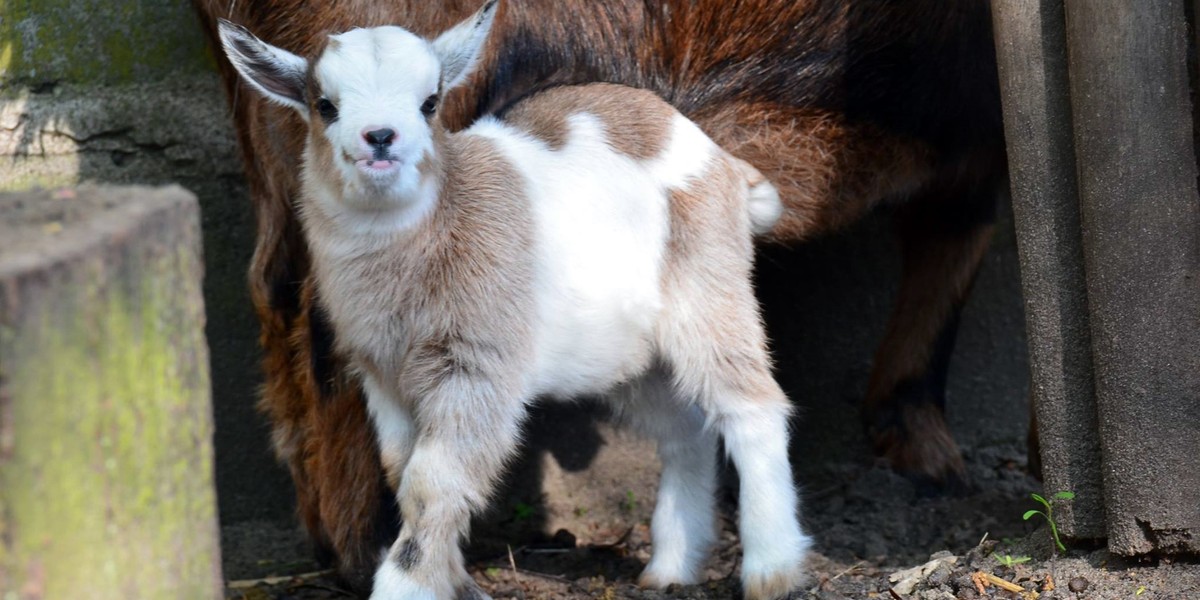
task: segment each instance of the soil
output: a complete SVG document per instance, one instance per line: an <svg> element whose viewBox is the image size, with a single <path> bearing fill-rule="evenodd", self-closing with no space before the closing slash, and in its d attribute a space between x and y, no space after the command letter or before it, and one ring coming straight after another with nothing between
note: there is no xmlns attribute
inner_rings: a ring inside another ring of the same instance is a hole
<svg viewBox="0 0 1200 600"><path fill-rule="evenodd" d="M1065 554L1053 556L1049 528L1020 519L1025 510L1037 507L1027 494L1041 490L1038 482L1027 473L1024 449L1012 443L966 450L970 486L956 494L934 493L882 467L864 462L833 465L810 479L805 491L804 521L818 542L809 564L812 580L790 598L824 600L840 599L933 600L997 598L1182 600L1200 597L1200 562L1165 558L1130 560L1112 556L1098 546L1073 541ZM581 517L577 529L563 528L552 538L495 554L496 544L476 543L475 548L491 548L494 554L475 558L469 569L477 582L496 599L715 600L741 597L737 578L740 550L734 530L732 492L727 488L723 501L722 536L710 562L705 583L658 591L638 589L634 581L650 554L648 524L643 517L630 522L612 521L606 528ZM353 597L325 571L308 574L232 582L226 598L251 600L286 599L309 600ZM995 579L1020 587L1020 593L1001 590ZM1013 565L1002 565L1005 556L1013 558Z"/></svg>

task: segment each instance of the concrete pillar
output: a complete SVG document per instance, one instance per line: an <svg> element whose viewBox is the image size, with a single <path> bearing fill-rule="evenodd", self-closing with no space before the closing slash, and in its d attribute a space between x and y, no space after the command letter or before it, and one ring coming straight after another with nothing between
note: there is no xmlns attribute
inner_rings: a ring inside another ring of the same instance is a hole
<svg viewBox="0 0 1200 600"><path fill-rule="evenodd" d="M998 0L993 4L1027 314L1047 491L1074 490L1076 499L1062 508L1064 530L1073 537L1107 536L1110 550L1120 554L1200 552L1200 300L1200 208L1187 58L1189 39L1184 0L1149 3L1107 3L1090 0Z"/></svg>
<svg viewBox="0 0 1200 600"><path fill-rule="evenodd" d="M1200 552L1200 210L1187 62L1188 30L1183 0L1125 3L1067 0L1065 5L1075 140L1095 370L1110 550L1123 554L1158 552Z"/></svg>
<svg viewBox="0 0 1200 600"><path fill-rule="evenodd" d="M1012 196L1023 285L1030 354L1032 405L1039 425L1038 436L1046 491L1075 491L1077 500L1057 508L1056 513L1061 532L1072 538L1104 538L1105 521L1088 312L1067 70L1065 27L1062 0L999 0L992 4L1012 187Z"/></svg>
<svg viewBox="0 0 1200 600"><path fill-rule="evenodd" d="M213 464L211 395L202 297L199 215L195 197L179 188L85 188L0 195L0 599L214 599L222 596Z"/></svg>

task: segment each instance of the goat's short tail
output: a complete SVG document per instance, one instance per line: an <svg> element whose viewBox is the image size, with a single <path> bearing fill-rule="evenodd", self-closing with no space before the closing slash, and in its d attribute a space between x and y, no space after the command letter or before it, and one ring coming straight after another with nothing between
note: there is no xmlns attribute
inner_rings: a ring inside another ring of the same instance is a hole
<svg viewBox="0 0 1200 600"><path fill-rule="evenodd" d="M770 232L783 214L783 206L776 188L760 171L745 161L735 158L731 158L743 173L748 187L747 206L750 219L752 232L756 235L761 235Z"/></svg>

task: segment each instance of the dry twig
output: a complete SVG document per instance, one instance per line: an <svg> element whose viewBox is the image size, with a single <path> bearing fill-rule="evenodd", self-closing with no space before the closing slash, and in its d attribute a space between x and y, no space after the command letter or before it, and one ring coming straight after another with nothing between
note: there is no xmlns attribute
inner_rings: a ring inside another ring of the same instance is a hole
<svg viewBox="0 0 1200 600"><path fill-rule="evenodd" d="M1025 591L1024 588L1016 584L1000 578L992 574L981 571L977 571L972 577L972 579L980 593L984 593L984 586L993 585L1012 592L1021 593Z"/></svg>
<svg viewBox="0 0 1200 600"><path fill-rule="evenodd" d="M227 582L226 587L235 590L251 588L261 584L262 585L272 586L298 579L313 579L333 574L335 572L331 569L319 571L292 575L270 577L254 579L236 580Z"/></svg>

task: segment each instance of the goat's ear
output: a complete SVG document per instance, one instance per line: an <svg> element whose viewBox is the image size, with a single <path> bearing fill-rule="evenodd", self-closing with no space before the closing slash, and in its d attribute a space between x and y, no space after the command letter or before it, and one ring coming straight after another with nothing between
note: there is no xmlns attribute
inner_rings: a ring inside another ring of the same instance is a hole
<svg viewBox="0 0 1200 600"><path fill-rule="evenodd" d="M245 28L219 18L219 34L225 54L244 80L271 100L298 110L307 120L308 112L305 100L307 61L301 57L261 41Z"/></svg>
<svg viewBox="0 0 1200 600"><path fill-rule="evenodd" d="M480 10L469 18L441 34L432 44L441 64L443 90L449 90L463 83L473 71L493 23L499 0L487 0Z"/></svg>

